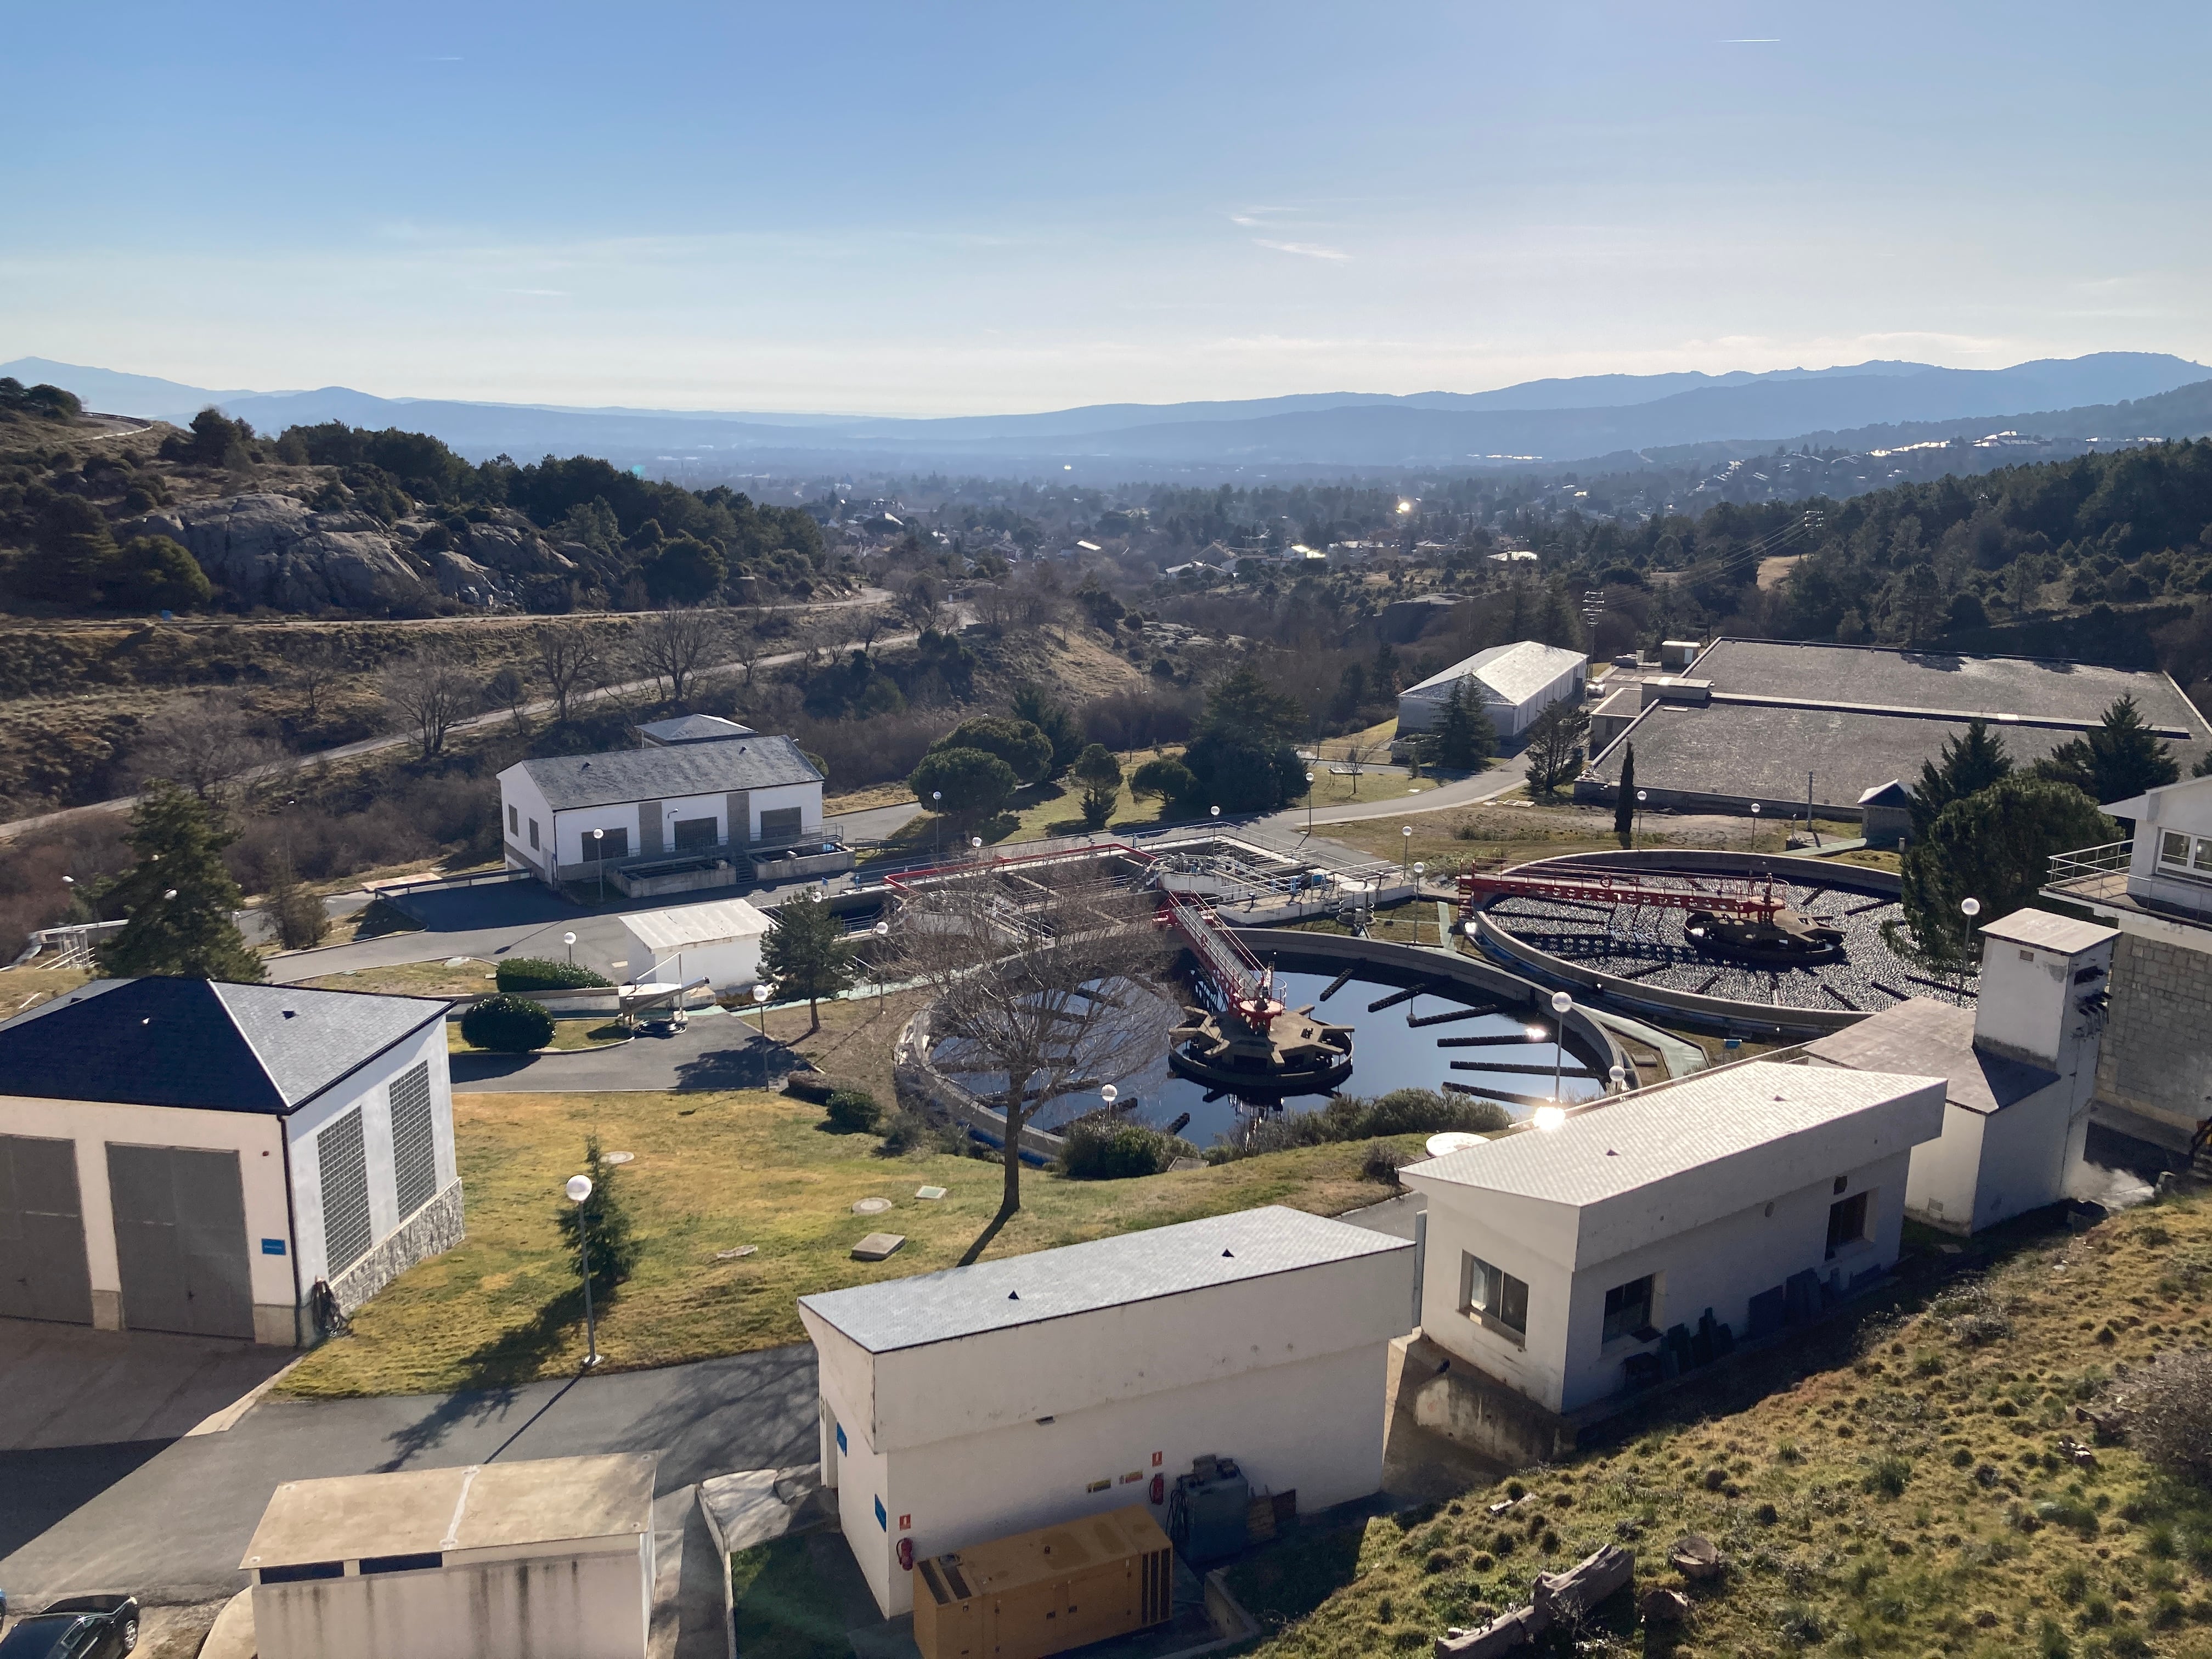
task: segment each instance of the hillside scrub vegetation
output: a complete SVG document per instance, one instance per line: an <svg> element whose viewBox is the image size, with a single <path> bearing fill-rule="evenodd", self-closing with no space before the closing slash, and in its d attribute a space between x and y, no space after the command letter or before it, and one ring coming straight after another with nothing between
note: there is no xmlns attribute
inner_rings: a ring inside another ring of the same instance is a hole
<svg viewBox="0 0 2212 1659"><path fill-rule="evenodd" d="M1618 1596L1546 1653L1719 1655L2037 1656L2037 1659L2195 1659L2212 1651L2212 1488L2190 1457L2202 1453L2206 1346L2212 1340L2212 1209L2185 1200L2134 1210L2079 1237L2021 1237L1986 1271L1929 1281L1846 1326L1832 1327L1601 1429L1601 1443L1486 1489L1338 1530L1311 1527L1231 1571L1231 1588L1272 1632L1257 1651L1267 1656L1376 1656L1424 1650L1449 1626L1472 1627L1529 1597L1532 1578L1614 1543L1636 1553L1636 1592L1671 1586L1689 1596L1686 1624L1639 1627L1631 1596ZM1667 1565L1671 1545L1691 1531L1716 1541L1727 1565L1716 1580L1686 1583ZM2172 1452L2160 1409L2185 1414L2184 1452Z"/></svg>

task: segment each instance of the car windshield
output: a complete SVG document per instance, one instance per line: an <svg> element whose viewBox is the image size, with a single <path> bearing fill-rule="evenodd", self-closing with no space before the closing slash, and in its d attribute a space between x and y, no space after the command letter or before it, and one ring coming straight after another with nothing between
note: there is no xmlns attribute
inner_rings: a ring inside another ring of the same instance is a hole
<svg viewBox="0 0 2212 1659"><path fill-rule="evenodd" d="M0 1659L56 1659L74 1650L67 1638L78 1626L88 1622L81 1614L35 1616L24 1620L0 1642Z"/></svg>

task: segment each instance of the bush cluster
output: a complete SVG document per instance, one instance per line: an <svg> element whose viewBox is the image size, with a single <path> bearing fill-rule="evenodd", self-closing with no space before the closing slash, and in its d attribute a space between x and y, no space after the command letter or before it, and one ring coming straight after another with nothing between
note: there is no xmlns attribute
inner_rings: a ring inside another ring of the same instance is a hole
<svg viewBox="0 0 2212 1659"><path fill-rule="evenodd" d="M499 963L496 971L498 989L503 993L561 990L610 987L611 982L593 970L563 960L513 957Z"/></svg>
<svg viewBox="0 0 2212 1659"><path fill-rule="evenodd" d="M1070 1178L1082 1180L1116 1180L1164 1173L1176 1158L1196 1158L1197 1149L1180 1138L1130 1121L1093 1118L1077 1121L1063 1133L1065 1145L1060 1161L1061 1172Z"/></svg>
<svg viewBox="0 0 2212 1659"><path fill-rule="evenodd" d="M1216 1163L1302 1146L1407 1134L1459 1131L1486 1133L1505 1129L1513 1120L1502 1103L1405 1088L1376 1097L1340 1097L1319 1111L1285 1115L1256 1123L1241 1142L1210 1149L1206 1157Z"/></svg>
<svg viewBox="0 0 2212 1659"><path fill-rule="evenodd" d="M479 1000L465 1012L460 1022L463 1038L472 1047L493 1052L512 1054L529 1053L550 1044L554 1034L553 1020L543 1005L516 995L499 994Z"/></svg>

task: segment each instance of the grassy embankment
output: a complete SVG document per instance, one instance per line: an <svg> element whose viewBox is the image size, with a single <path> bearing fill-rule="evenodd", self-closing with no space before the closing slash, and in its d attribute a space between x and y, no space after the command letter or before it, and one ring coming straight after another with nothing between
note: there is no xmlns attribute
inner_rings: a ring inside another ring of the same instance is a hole
<svg viewBox="0 0 2212 1659"><path fill-rule="evenodd" d="M1262 1654L1331 1656L1421 1652L1449 1626L1470 1626L1528 1598L1532 1577L1616 1541L1637 1551L1638 1592L1656 1583L1688 1589L1692 1620L1680 1632L1639 1629L1629 1596L1615 1597L1589 1628L1553 1638L1551 1652L1774 1659L1791 1654L1968 1656L1972 1659L2197 1659L2212 1652L2212 1492L2158 1474L2127 1447L2097 1447L2094 1467L2077 1466L2063 1445L2091 1437L2072 1413L2160 1352L2204 1346L2212 1334L2212 1206L2185 1200L2138 1210L2081 1237L2027 1236L1980 1277L1954 1279L1848 1328L1808 1338L1808 1352L1770 1356L1673 1401L1633 1443L1606 1446L1445 1504L1346 1528L1304 1532L1232 1572L1244 1604L1276 1628ZM1728 1572L1713 1584L1686 1585L1666 1567L1667 1548L1687 1530L1710 1535L1728 1555ZM1534 1498L1495 1518L1486 1506L1528 1491Z"/></svg>
<svg viewBox="0 0 2212 1659"><path fill-rule="evenodd" d="M599 1345L614 1369L656 1365L802 1340L794 1301L804 1293L951 1267L996 1210L1002 1172L994 1164L937 1154L884 1158L876 1136L830 1133L821 1109L785 1096L756 1091L723 1093L464 1094L456 1100L456 1137L467 1197L468 1238L451 1252L413 1269L354 1316L354 1334L315 1351L287 1381L287 1392L302 1397L428 1391L574 1374L585 1340L574 1261L554 1228L562 1182L579 1167L586 1135L636 1156L618 1175L641 1250L635 1275L599 1314ZM1273 1202L1329 1213L1377 1200L1387 1193L1359 1175L1367 1144L1323 1146L1133 1181L1087 1183L1028 1170L1022 1212L994 1240L989 1255L1006 1255ZM881 1264L852 1261L852 1244L877 1230L905 1234L906 1248ZM892 1200L889 1212L856 1216L854 1203L876 1196ZM948 1189L942 1201L916 1198L924 1184ZM748 1244L757 1254L723 1261L718 1255Z"/></svg>

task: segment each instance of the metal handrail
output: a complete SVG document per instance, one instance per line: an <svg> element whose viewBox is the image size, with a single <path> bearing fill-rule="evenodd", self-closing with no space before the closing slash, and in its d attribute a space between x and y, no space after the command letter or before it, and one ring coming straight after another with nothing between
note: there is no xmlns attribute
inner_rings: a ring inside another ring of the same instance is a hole
<svg viewBox="0 0 2212 1659"><path fill-rule="evenodd" d="M2123 874L2130 868L2134 842L2131 838L2067 853L2050 855L2048 881L2052 883L2092 875Z"/></svg>

